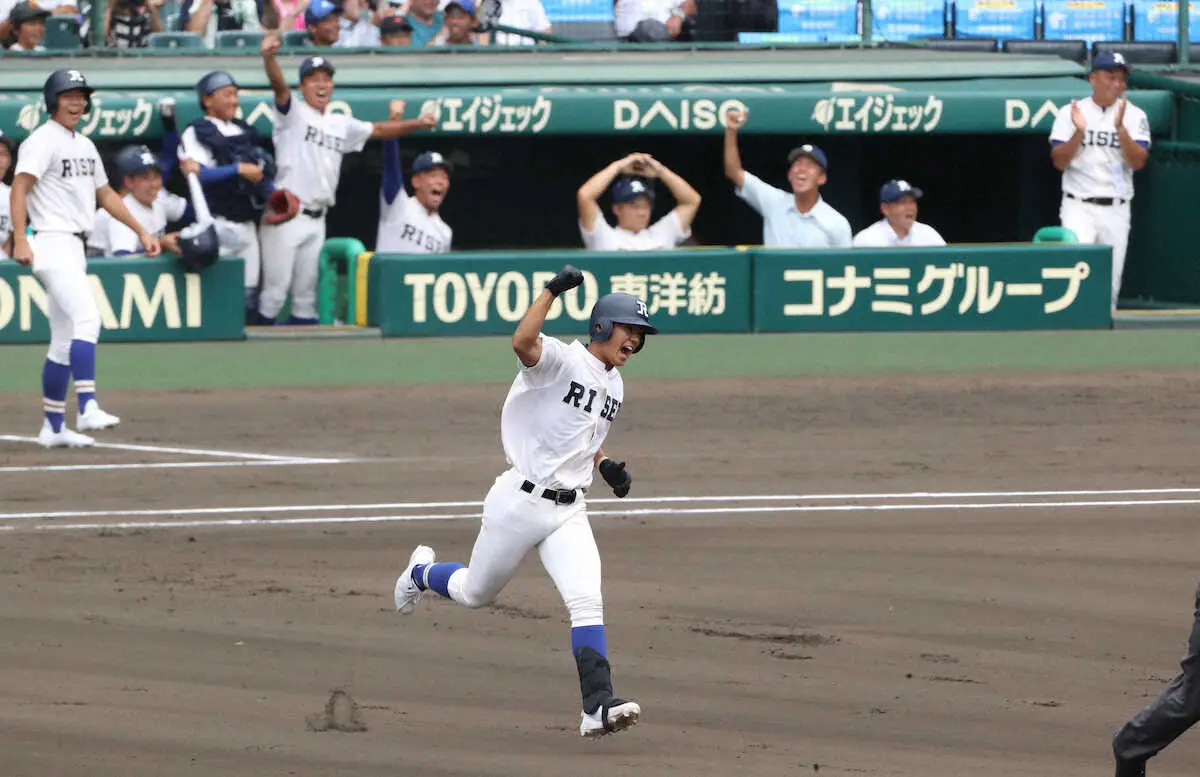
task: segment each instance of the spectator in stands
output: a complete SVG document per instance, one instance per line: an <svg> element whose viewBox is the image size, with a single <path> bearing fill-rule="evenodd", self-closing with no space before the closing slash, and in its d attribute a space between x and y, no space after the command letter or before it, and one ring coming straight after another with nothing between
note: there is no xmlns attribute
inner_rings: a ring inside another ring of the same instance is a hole
<svg viewBox="0 0 1200 777"><path fill-rule="evenodd" d="M403 16L390 16L383 19L380 28L381 45L389 47L410 47L412 43L413 29L407 18Z"/></svg>
<svg viewBox="0 0 1200 777"><path fill-rule="evenodd" d="M10 251L11 234L10 189L11 173L16 156L16 143L12 137L0 131L0 260L5 259Z"/></svg>
<svg viewBox="0 0 1200 777"><path fill-rule="evenodd" d="M118 48L144 48L151 33L164 32L164 27L159 15L159 9L166 0L116 0L105 5L105 38L108 46Z"/></svg>
<svg viewBox="0 0 1200 777"><path fill-rule="evenodd" d="M438 9L439 0L411 0L407 12L403 14L413 28L411 47L427 47L441 31L444 25L444 12Z"/></svg>
<svg viewBox="0 0 1200 777"><path fill-rule="evenodd" d="M186 0L180 9L179 26L181 30L203 35L206 46L212 48L215 44L215 33L229 31L257 31L278 28L280 21L273 2L267 2L262 5L261 19L258 5L255 0Z"/></svg>
<svg viewBox="0 0 1200 777"><path fill-rule="evenodd" d="M44 51L43 40L45 36L45 23L50 13L31 2L22 2L11 9L8 17L16 42L9 47L9 51Z"/></svg>
<svg viewBox="0 0 1200 777"><path fill-rule="evenodd" d="M304 13L304 22L308 32L310 42L316 47L330 47L336 44L340 36L341 26L342 8L329 0L311 0Z"/></svg>
<svg viewBox="0 0 1200 777"><path fill-rule="evenodd" d="M380 30L374 18L375 12L375 0L343 0L341 26L337 47L372 47L380 45Z"/></svg>
<svg viewBox="0 0 1200 777"><path fill-rule="evenodd" d="M771 247L850 248L852 243L852 231L848 220L820 197L819 186L826 184L828 165L826 155L819 147L809 144L799 146L789 153L787 176L792 193L770 186L757 177L743 169L738 146L738 132L747 122L748 112L732 110L725 115L724 154L725 175L735 184L737 195L763 217L763 245Z"/></svg>
<svg viewBox="0 0 1200 777"><path fill-rule="evenodd" d="M472 0L452 0L444 7L444 28L434 39L430 45L436 46L449 45L472 45L487 42L480 34L475 32L476 22L476 10Z"/></svg>
<svg viewBox="0 0 1200 777"><path fill-rule="evenodd" d="M694 0L616 0L614 10L616 35L619 39L631 42L661 42L680 39L686 20L696 15L696 4Z"/></svg>
<svg viewBox="0 0 1200 777"><path fill-rule="evenodd" d="M577 192L577 202L582 240L587 249L602 251L637 251L673 249L691 236L690 228L701 202L701 195L681 177L648 154L635 153L613 162L589 178ZM656 178L662 180L676 201L676 207L651 226L650 222L654 200L653 182ZM598 203L599 196L617 179L612 188L612 209L617 221L615 228L608 224Z"/></svg>
<svg viewBox="0 0 1200 777"><path fill-rule="evenodd" d="M553 30L541 0L504 0L501 5L501 13L496 21L498 25L548 34ZM533 45L538 41L529 37L497 31L493 35L494 44L512 46Z"/></svg>
<svg viewBox="0 0 1200 777"><path fill-rule="evenodd" d="M22 4L34 5L49 15L74 15L78 12L75 4L69 0L0 0L0 48L9 46L16 41L10 17L11 12L18 6Z"/></svg>
<svg viewBox="0 0 1200 777"><path fill-rule="evenodd" d="M917 220L918 210L917 200L923 196L922 190L912 186L906 181L894 179L885 183L880 189L880 207L883 218L855 235L853 242L853 247L921 247L944 246L946 242L934 228Z"/></svg>

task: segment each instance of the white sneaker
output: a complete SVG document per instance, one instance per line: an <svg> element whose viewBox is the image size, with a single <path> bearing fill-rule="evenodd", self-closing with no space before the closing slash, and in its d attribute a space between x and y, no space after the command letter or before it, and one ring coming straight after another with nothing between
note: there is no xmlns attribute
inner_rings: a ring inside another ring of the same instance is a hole
<svg viewBox="0 0 1200 777"><path fill-rule="evenodd" d="M395 609L402 614L412 614L424 593L412 579L412 570L418 565L435 563L435 553L432 548L420 544L412 553L407 567L396 581L394 592Z"/></svg>
<svg viewBox="0 0 1200 777"><path fill-rule="evenodd" d="M101 430L107 429L117 426L120 422L120 418L101 409L96 400L92 399L88 401L83 411L77 417L77 428L84 431Z"/></svg>
<svg viewBox="0 0 1200 777"><path fill-rule="evenodd" d="M641 708L637 703L614 698L607 703L602 705L592 714L581 712L580 733L582 737L595 738L628 729L637 724L641 714Z"/></svg>
<svg viewBox="0 0 1200 777"><path fill-rule="evenodd" d="M69 429L64 422L59 432L54 432L48 420L46 420L38 436L38 443L47 448L67 448L90 447L94 445L94 439Z"/></svg>

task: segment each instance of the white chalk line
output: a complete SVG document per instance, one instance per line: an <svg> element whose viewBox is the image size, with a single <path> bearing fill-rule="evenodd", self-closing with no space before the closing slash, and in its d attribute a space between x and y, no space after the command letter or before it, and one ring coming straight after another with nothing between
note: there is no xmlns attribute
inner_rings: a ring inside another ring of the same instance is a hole
<svg viewBox="0 0 1200 777"><path fill-rule="evenodd" d="M143 445L95 442L93 448L197 456L231 459L242 459L262 461L277 461L298 462L308 460L326 462L327 458L318 459L301 456L289 456L195 448L185 448L165 446ZM12 435L0 435L0 441L31 443L37 444L37 437Z"/></svg>
<svg viewBox="0 0 1200 777"><path fill-rule="evenodd" d="M303 466L350 463L354 460L340 459L306 459L288 460L249 461L160 462L145 463L57 465L0 467L0 474L26 472L53 472L122 470L230 468L277 466Z"/></svg>
<svg viewBox="0 0 1200 777"><path fill-rule="evenodd" d="M916 492L764 495L674 496L610 498L588 498L588 504L653 504L722 502L859 501L929 499L1026 498L1080 496L1114 497L1119 496L1185 494L1200 494L1200 488L1145 488L1137 489L945 492L920 491ZM452 501L260 506L118 510L0 513L0 520L211 515L221 515L292 512L329 512L482 507L482 500ZM266 466L273 463L261 464L230 462L224 466ZM301 460L302 462L329 463L354 460L330 459L326 460ZM132 465L82 465L98 467L119 467ZM287 461L278 464L291 464Z"/></svg>
<svg viewBox="0 0 1200 777"><path fill-rule="evenodd" d="M752 507L652 508L629 510L605 510L589 511L589 516L600 517L679 516L692 515L729 515L763 513L869 512L883 511L1020 509L1179 506L1200 504L1200 498L1185 499L1024 502L956 503L803 505L758 506ZM480 513L459 513L455 514L417 514L373 516L275 518L178 521L62 523L0 525L0 532L33 531L80 531L188 528L226 528L307 525L363 524L444 520L481 519Z"/></svg>

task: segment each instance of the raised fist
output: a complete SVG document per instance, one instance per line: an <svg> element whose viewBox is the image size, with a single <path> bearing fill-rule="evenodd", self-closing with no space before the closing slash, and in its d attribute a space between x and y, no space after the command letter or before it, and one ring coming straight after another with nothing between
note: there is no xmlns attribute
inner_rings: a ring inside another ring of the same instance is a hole
<svg viewBox="0 0 1200 777"><path fill-rule="evenodd" d="M577 287L583 283L583 273L570 265L566 265L554 278L547 282L545 286L554 296L558 296L564 292Z"/></svg>
<svg viewBox="0 0 1200 777"><path fill-rule="evenodd" d="M600 474L613 490L615 495L619 498L624 498L629 493L632 482L632 476L625 470L626 462L615 462L610 459L604 458L599 465Z"/></svg>

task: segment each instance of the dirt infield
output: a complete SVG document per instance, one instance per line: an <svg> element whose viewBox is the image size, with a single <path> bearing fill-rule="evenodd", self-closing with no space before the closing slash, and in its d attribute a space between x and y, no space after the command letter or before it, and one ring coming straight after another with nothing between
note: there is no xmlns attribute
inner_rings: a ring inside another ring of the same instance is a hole
<svg viewBox="0 0 1200 777"><path fill-rule="evenodd" d="M1198 375L1159 373L669 383L628 381L628 398L608 446L635 475L631 500L594 499L593 521L605 564L607 620L617 691L643 702L644 722L630 732L591 743L578 738L578 689L563 606L534 557L491 609L473 612L429 597L410 619L392 612L391 585L414 543L432 543L444 560L466 560L479 501L503 466L497 420L506 387L109 393L105 403L127 423L101 440L126 447L49 453L17 438L0 441L0 773L5 777L497 775L918 775L925 777L1111 774L1109 738L1173 673L1190 627L1200 487L1195 464ZM0 395L1 434L35 435L37 396ZM1200 748L1186 739L1151 763L1153 775L1196 775Z"/></svg>

